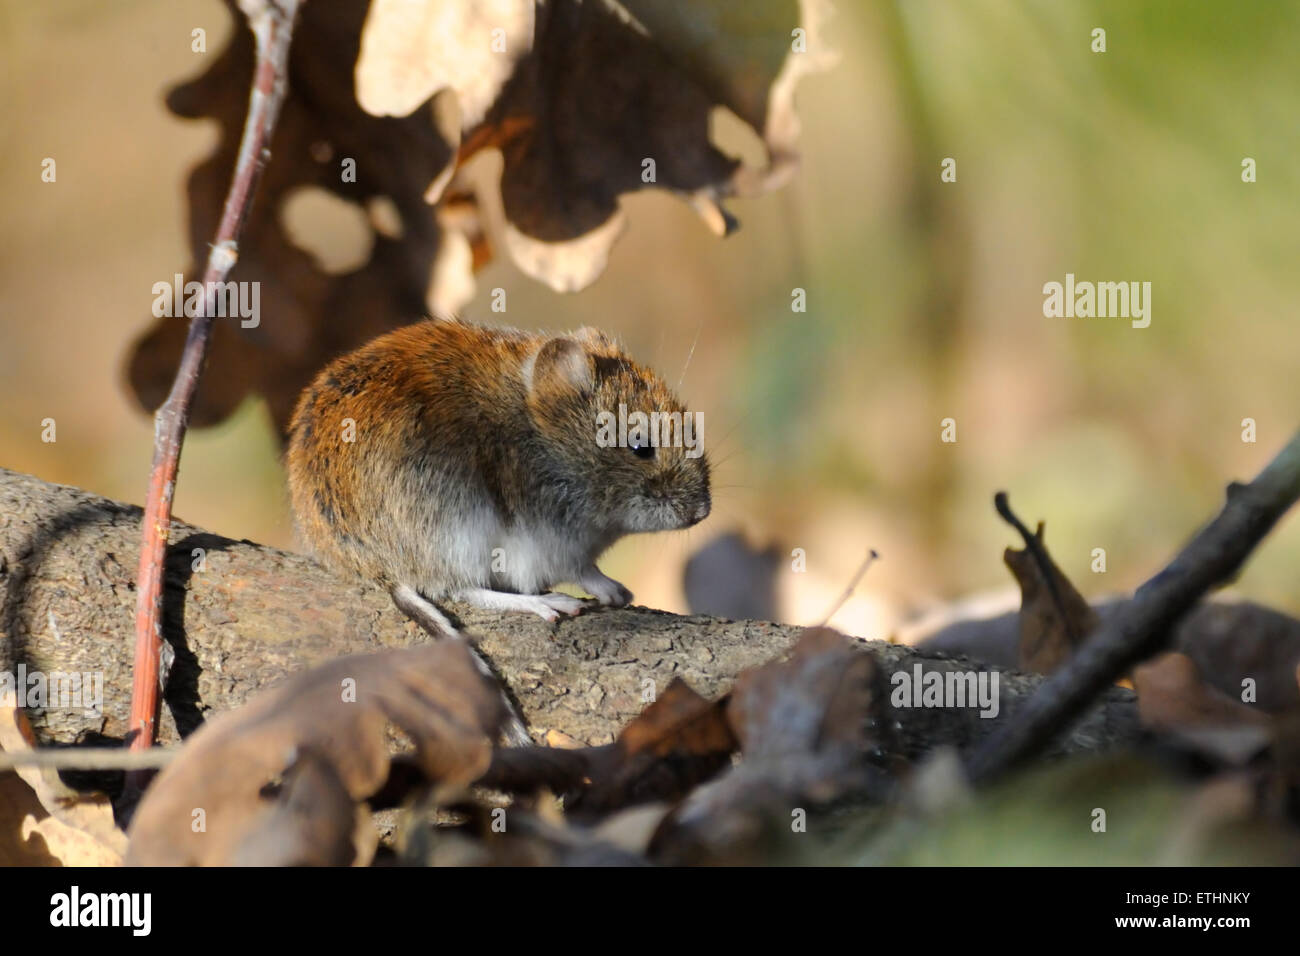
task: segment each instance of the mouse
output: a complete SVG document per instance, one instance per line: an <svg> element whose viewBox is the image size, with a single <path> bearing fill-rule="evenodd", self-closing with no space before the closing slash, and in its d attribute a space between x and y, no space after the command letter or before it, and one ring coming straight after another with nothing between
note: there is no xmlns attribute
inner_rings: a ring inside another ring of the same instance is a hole
<svg viewBox="0 0 1300 956"><path fill-rule="evenodd" d="M702 414L689 412L658 374L628 356L610 335L591 327L560 335L481 325L439 315L388 332L328 364L301 394L290 423L286 461L290 499L298 532L318 561L385 586L400 609L431 633L458 634L437 603L449 599L492 610L533 613L548 621L580 613L591 603L552 589L574 583L604 607L625 607L634 597L624 585L598 570L597 559L625 535L690 528L711 513L710 466L702 447Z"/></svg>

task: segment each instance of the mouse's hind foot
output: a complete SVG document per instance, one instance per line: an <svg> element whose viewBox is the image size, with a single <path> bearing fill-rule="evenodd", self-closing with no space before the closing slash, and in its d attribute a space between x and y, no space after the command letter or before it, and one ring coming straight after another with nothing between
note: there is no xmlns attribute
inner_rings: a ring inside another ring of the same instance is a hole
<svg viewBox="0 0 1300 956"><path fill-rule="evenodd" d="M550 622L556 621L559 617L576 615L582 611L586 604L580 599L556 592L537 594L519 594L480 588L459 590L453 597L485 610L532 612Z"/></svg>

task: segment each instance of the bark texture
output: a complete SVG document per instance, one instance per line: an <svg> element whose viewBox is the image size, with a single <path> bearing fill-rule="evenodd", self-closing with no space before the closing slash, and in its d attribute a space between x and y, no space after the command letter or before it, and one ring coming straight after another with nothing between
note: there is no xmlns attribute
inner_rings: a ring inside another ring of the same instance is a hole
<svg viewBox="0 0 1300 956"><path fill-rule="evenodd" d="M174 521L165 577L164 637L176 651L160 721L160 743L172 743L191 732L209 712L230 710L288 674L334 657L431 639L395 609L385 591L360 581L341 579L307 557L220 536ZM73 743L90 732L121 739L127 726L141 509L0 468L0 670L102 673L103 716L56 707L30 716L43 743ZM648 688L663 689L678 675L706 697L725 693L738 673L781 655L795 642L802 628L774 623L676 615L644 608L600 609L552 626L531 615L488 613L450 603L445 608L480 640L480 648L506 682L534 730L558 729L588 744L606 743L641 709ZM944 744L967 748L1006 720L1041 683L1041 678L1003 670L999 677L1000 709L996 719L980 718L978 708L894 708L904 749L911 756ZM1139 732L1132 693L1108 689L1056 746L1053 752L1100 749L1133 741ZM877 656L886 670L976 670L986 665L868 639L862 645Z"/></svg>

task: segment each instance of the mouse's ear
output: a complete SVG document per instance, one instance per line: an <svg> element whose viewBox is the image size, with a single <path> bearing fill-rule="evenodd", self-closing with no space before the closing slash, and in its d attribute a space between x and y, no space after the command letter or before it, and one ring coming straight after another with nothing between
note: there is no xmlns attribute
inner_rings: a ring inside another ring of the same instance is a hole
<svg viewBox="0 0 1300 956"><path fill-rule="evenodd" d="M574 333L574 338L603 354L607 354L617 349L616 342L607 334L601 330L591 327L583 327Z"/></svg>
<svg viewBox="0 0 1300 956"><path fill-rule="evenodd" d="M594 369L591 358L582 344L570 338L558 337L546 342L535 357L528 386L530 394L537 397L557 396L591 391L595 383Z"/></svg>

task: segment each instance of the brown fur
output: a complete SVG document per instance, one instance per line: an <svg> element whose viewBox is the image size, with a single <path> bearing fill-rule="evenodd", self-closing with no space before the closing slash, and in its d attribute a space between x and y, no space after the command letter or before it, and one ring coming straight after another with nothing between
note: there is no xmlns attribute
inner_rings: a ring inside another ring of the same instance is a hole
<svg viewBox="0 0 1300 956"><path fill-rule="evenodd" d="M656 374L631 360L605 334L592 330L554 337L438 319L403 327L326 366L300 399L291 422L287 462L292 503L301 533L323 561L387 585L410 585L432 600L463 587L505 587L484 564L497 541L472 541L479 527L500 528L505 542L533 530L580 539L591 560L628 530L686 527L709 511L709 470L705 457L687 459L682 448L658 448L653 459L642 459L625 448L601 448L596 441L596 413L602 410L686 411ZM575 579L572 564L560 559L552 580L539 576L538 587ZM343 441L349 418L355 423L355 442Z"/></svg>

